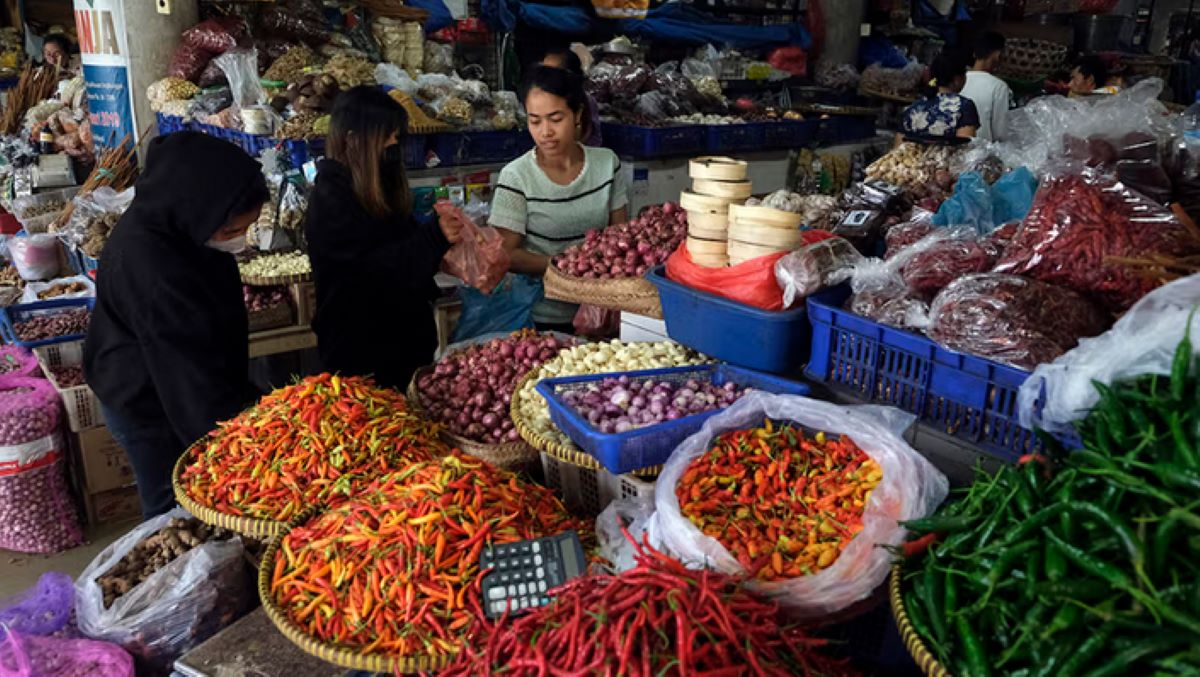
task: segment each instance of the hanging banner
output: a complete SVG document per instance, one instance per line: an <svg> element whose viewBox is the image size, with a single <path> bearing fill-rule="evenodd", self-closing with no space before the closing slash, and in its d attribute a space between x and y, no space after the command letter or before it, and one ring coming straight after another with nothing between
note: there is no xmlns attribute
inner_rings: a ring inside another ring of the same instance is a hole
<svg viewBox="0 0 1200 677"><path fill-rule="evenodd" d="M120 0L74 0L74 11L84 76L86 82L90 119L95 146L99 148L118 145L127 134L135 144L137 140L133 114L132 93L129 83L129 59L126 29Z"/></svg>

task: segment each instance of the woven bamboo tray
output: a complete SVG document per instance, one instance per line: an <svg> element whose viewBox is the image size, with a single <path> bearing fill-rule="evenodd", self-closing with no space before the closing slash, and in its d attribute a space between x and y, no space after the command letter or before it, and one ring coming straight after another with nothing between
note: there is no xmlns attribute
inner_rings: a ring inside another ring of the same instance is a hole
<svg viewBox="0 0 1200 677"><path fill-rule="evenodd" d="M892 613L905 646L916 663L927 677L951 677L951 673L944 667L940 663L925 645L922 639L913 627L906 612L901 591L901 585L903 574L901 565L897 562L892 569L889 585L889 597Z"/></svg>
<svg viewBox="0 0 1200 677"><path fill-rule="evenodd" d="M608 309L644 315L657 319L663 318L661 305L657 289L653 284L642 278L620 278L604 280L593 280L566 275L552 265L547 268L544 278L545 297L578 304L586 304Z"/></svg>
<svg viewBox="0 0 1200 677"><path fill-rule="evenodd" d="M538 452L523 440L499 444L481 443L455 434L444 428L438 436L446 443L469 455L473 456L500 468L512 471L519 470L538 462ZM415 372L406 390L406 394L411 410L418 415L424 415L419 403L417 384L419 378L433 370L431 365L419 369Z"/></svg>
<svg viewBox="0 0 1200 677"><path fill-rule="evenodd" d="M534 431L518 413L517 401L518 395L531 380L536 376L536 372L532 372L521 379L514 391L510 411L510 415L518 432L525 441L536 450L545 453L559 461L588 470L597 471L606 470L594 457L578 448L573 444L564 444L546 437ZM664 466L659 465L632 471L634 476L656 478Z"/></svg>
<svg viewBox="0 0 1200 677"><path fill-rule="evenodd" d="M313 274L309 273L288 275L284 276L266 277L250 275L242 275L241 278L243 284L251 286L285 286L290 284L301 283L311 281Z"/></svg>
<svg viewBox="0 0 1200 677"><path fill-rule="evenodd" d="M271 593L271 581L283 536L293 528L307 521L317 514L317 509L310 509L286 526L283 531L271 540L263 554L258 573L258 594L269 619L286 638L306 653L325 661L348 669L387 674L412 673L440 670L450 663L451 657L417 656L393 656L378 654L363 654L357 648L325 643L310 636L288 618L285 612L276 602Z"/></svg>
<svg viewBox="0 0 1200 677"><path fill-rule="evenodd" d="M209 440L206 436L190 446L176 461L172 474L172 484L176 501L186 510L205 524L230 530L245 536L260 539L272 538L284 532L288 526L282 522L242 516L229 515L199 504L188 495L182 480L183 469Z"/></svg>
<svg viewBox="0 0 1200 677"><path fill-rule="evenodd" d="M916 101L917 97L913 95L885 92L878 91L860 86L859 91L861 95L904 104L910 104Z"/></svg>

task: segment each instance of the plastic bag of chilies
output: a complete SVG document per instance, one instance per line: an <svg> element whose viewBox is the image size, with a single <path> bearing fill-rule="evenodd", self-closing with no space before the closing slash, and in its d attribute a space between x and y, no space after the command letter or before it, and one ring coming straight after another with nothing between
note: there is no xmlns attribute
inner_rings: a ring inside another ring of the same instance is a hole
<svg viewBox="0 0 1200 677"><path fill-rule="evenodd" d="M478 226L470 214L448 202L442 201L433 206L439 215L457 216L462 225L461 239L446 254L443 260L445 271L464 281L468 285L486 294L491 292L507 273L509 266L509 255L499 231L489 226Z"/></svg>

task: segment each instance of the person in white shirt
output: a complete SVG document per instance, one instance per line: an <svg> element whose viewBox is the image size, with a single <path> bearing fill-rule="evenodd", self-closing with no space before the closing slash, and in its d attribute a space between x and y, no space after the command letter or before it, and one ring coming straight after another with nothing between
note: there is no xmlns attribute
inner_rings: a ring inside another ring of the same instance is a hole
<svg viewBox="0 0 1200 677"><path fill-rule="evenodd" d="M996 32L986 32L976 43L973 50L975 59L974 68L967 73L966 82L960 94L974 101L981 122L976 137L989 141L998 141L1003 139L1006 132L1007 117L1012 98L1012 91L1005 82L992 74L1003 58L1005 38Z"/></svg>

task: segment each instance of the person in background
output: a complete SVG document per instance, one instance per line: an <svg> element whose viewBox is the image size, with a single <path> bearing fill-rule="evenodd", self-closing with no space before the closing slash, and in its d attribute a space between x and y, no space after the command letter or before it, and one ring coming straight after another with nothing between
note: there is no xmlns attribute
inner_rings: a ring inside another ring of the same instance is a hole
<svg viewBox="0 0 1200 677"><path fill-rule="evenodd" d="M232 417L256 397L248 382L248 323L239 271L233 255L245 248L246 234L269 195L260 164L235 145L200 133L183 132L155 138L150 144L145 167L136 185L136 195L105 246L103 271L97 276L97 298L84 348L84 368L87 382L99 398L105 423L132 463L144 518L167 512L174 504L171 480L172 466L187 447L213 430L218 422Z"/></svg>
<svg viewBox="0 0 1200 677"><path fill-rule="evenodd" d="M63 34L52 34L45 37L42 48L43 64L47 66L51 66L61 71L68 70L70 66L72 47L70 40Z"/></svg>
<svg viewBox="0 0 1200 677"><path fill-rule="evenodd" d="M967 72L965 84L961 93L975 104L980 122L976 136L987 141L996 141L1003 140L1005 134L1007 117L1012 98L1011 88L1004 81L992 74L997 68L1002 60L1005 47L1005 38L996 32L986 32L976 43L974 49L974 68Z"/></svg>
<svg viewBox="0 0 1200 677"><path fill-rule="evenodd" d="M528 129L536 145L534 149L505 166L499 176L490 212L490 224L501 229L511 257L510 272L542 277L552 256L581 241L587 232L628 220L628 179L617 156L609 149L583 146L579 132L586 107L581 77L564 69L538 65L527 77L521 92L528 119ZM577 306L544 299L533 308L533 318L539 328L569 332Z"/></svg>
<svg viewBox="0 0 1200 677"><path fill-rule="evenodd" d="M1099 56L1092 54L1081 57L1072 72L1070 83L1070 96L1088 96L1096 94L1115 94L1120 88L1110 83L1109 69Z"/></svg>
<svg viewBox="0 0 1200 677"><path fill-rule="evenodd" d="M585 91L585 106L584 113L581 119L580 140L585 146L598 147L602 146L602 138L599 105L591 95ZM548 48L542 58L540 64L546 66L565 69L584 80L584 74L582 64L579 55L566 46L556 45Z"/></svg>
<svg viewBox="0 0 1200 677"><path fill-rule="evenodd" d="M319 355L326 370L348 375L371 376L382 386L404 390L416 369L430 362L438 343L432 303L438 294L434 279L445 253L458 238L461 226L456 223L420 225L412 218L412 200L404 167L402 144L408 121L403 106L375 87L360 86L339 94L333 106L325 160L321 160L305 220L305 228L316 287L317 305L313 328L317 336Z"/></svg>
<svg viewBox="0 0 1200 677"><path fill-rule="evenodd" d="M931 75L926 94L904 111L902 118L902 131L908 138L933 140L974 137L980 125L980 119L974 102L960 93L966 81L966 61L958 52L943 51L934 61L930 69Z"/></svg>

